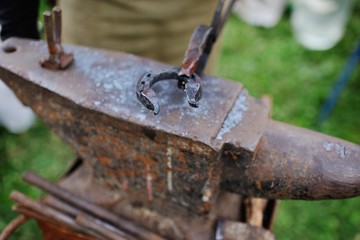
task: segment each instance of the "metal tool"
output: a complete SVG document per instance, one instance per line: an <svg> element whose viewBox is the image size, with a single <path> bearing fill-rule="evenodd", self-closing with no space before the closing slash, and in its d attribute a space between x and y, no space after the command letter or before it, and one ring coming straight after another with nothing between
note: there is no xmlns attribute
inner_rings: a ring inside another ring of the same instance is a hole
<svg viewBox="0 0 360 240"><path fill-rule="evenodd" d="M202 94L201 83L201 79L197 74L193 74L189 77L183 75L179 75L177 69L157 74L147 73L137 82L136 90L137 97L140 102L147 108L153 111L154 114L157 115L160 109L158 98L155 92L151 87L156 83L160 81L169 80L177 80L179 88L183 89L186 93L188 102L190 106L194 107L198 107L198 102L201 98Z"/></svg>
<svg viewBox="0 0 360 240"><path fill-rule="evenodd" d="M225 0L219 0L210 26L200 25L194 30L185 54L180 70L172 69L168 71L155 74L151 72L145 73L139 80L136 85L136 92L138 100L149 110L153 111L154 115L158 114L160 110L159 100L156 93L152 88L153 85L160 81L169 80L177 80L177 86L185 91L189 105L196 108L199 106L199 102L202 96L202 82L201 78L202 75L213 46L229 15L235 0L229 0L227 4Z"/></svg>
<svg viewBox="0 0 360 240"><path fill-rule="evenodd" d="M67 68L74 60L73 53L65 53L61 43L62 13L60 7L54 7L53 12L54 18L51 12L47 11L43 13L44 19L44 25L48 48L49 53L49 57L41 60L40 63L42 67L52 70L59 70Z"/></svg>

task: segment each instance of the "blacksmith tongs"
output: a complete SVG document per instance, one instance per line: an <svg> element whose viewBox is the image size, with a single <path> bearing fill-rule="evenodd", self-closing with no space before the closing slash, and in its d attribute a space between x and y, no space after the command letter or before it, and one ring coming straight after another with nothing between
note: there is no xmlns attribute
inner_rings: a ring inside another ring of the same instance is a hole
<svg viewBox="0 0 360 240"><path fill-rule="evenodd" d="M225 0L219 0L212 20L211 26L199 25L194 31L187 48L183 62L180 68L172 69L168 71L156 74L148 72L136 83L136 92L138 100L147 108L153 111L154 115L159 114L160 107L158 98L155 92L151 87L157 82L165 80L178 80L178 87L185 91L189 105L193 107L198 107L202 94L202 84L200 76L202 75L213 46L230 13L235 0L231 0L227 4Z"/></svg>

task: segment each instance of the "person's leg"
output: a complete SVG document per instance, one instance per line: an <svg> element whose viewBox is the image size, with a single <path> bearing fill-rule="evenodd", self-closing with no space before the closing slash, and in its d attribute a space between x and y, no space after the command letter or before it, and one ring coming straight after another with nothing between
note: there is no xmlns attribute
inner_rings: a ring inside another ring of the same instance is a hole
<svg viewBox="0 0 360 240"><path fill-rule="evenodd" d="M39 35L37 27L37 20L39 4L39 0L0 0L0 14L1 36L1 40L5 41L4 40L10 37L14 36L24 38L38 39Z"/></svg>
<svg viewBox="0 0 360 240"><path fill-rule="evenodd" d="M24 106L20 101L15 95L10 88L5 85L0 78L0 125L4 126L9 132L16 133L20 133L24 132L30 128L33 123L35 119L35 115L34 114L29 107Z"/></svg>
<svg viewBox="0 0 360 240"><path fill-rule="evenodd" d="M61 0L60 3L63 10L63 28L64 42L109 49L124 51L163 62L175 65L180 65L192 33L198 24L210 24L216 5L216 0L209 1L205 0L198 1L186 0L183 1L173 0L162 1L164 0L132 1L124 0L104 1L88 0L85 5L83 1L75 0ZM213 65L215 56L212 56L209 65ZM213 53L217 53L216 48Z"/></svg>
<svg viewBox="0 0 360 240"><path fill-rule="evenodd" d="M303 46L312 50L327 50L335 46L342 38L346 29L346 24L350 15L353 3L353 0L293 0L293 9L290 20L294 35L297 41Z"/></svg>
<svg viewBox="0 0 360 240"><path fill-rule="evenodd" d="M0 30L1 40L5 40L10 37L17 37L34 39L38 39L39 35L37 27L37 19L39 4L39 0L0 0L0 18L1 32ZM21 102L16 97L12 91L0 80L0 125L4 126L9 131L13 133L20 133L26 131L32 124L34 122L35 116L30 108L23 106Z"/></svg>

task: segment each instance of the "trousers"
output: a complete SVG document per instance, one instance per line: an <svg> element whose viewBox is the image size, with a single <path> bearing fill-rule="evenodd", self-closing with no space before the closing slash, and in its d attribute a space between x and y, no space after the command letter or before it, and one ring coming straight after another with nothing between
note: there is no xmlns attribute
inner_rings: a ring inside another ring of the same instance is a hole
<svg viewBox="0 0 360 240"><path fill-rule="evenodd" d="M210 25L213 13L216 7L216 0L209 0L119 0L89 0L85 1L75 0L61 0L60 5L63 10L63 42L70 43L100 48L123 51L144 57L174 65L180 65L192 33L196 26L200 24ZM205 71L210 72L214 69L219 47L215 45Z"/></svg>

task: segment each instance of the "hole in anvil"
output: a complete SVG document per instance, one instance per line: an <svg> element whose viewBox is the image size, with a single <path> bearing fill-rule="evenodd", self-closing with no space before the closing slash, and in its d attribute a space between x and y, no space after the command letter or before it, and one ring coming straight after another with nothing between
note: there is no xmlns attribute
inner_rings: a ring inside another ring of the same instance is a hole
<svg viewBox="0 0 360 240"><path fill-rule="evenodd" d="M14 53L17 49L16 47L12 45L7 44L3 46L2 49L5 53Z"/></svg>

